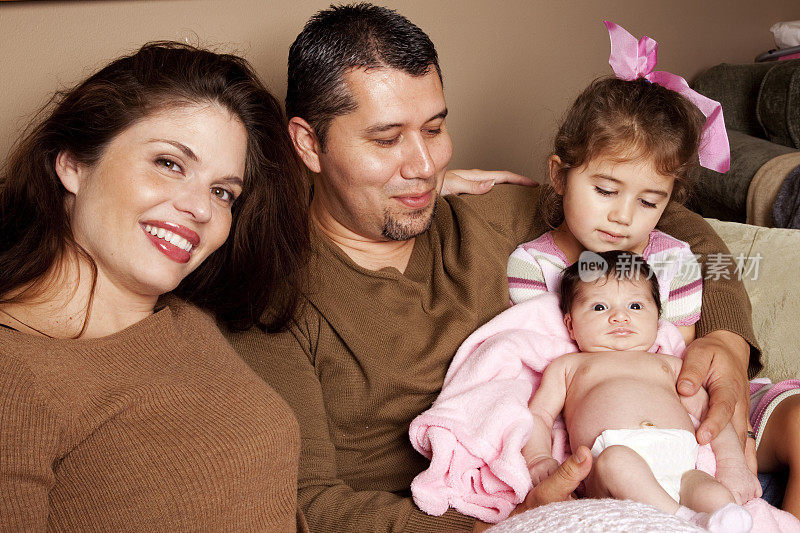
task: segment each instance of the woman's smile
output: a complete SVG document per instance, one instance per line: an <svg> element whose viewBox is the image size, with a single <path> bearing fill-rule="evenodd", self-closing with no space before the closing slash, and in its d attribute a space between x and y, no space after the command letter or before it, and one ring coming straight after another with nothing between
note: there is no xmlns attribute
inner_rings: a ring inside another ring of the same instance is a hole
<svg viewBox="0 0 800 533"><path fill-rule="evenodd" d="M151 241L157 249L169 258L180 263L186 263L190 260L192 249L199 244L200 238L197 233L181 225L164 221L149 221L146 223L141 223L141 226Z"/></svg>

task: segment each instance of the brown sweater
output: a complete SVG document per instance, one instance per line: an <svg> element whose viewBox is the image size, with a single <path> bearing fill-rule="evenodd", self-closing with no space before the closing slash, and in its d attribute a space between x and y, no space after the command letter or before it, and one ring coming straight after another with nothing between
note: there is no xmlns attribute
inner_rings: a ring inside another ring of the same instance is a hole
<svg viewBox="0 0 800 533"><path fill-rule="evenodd" d="M506 266L509 255L518 244L535 238L546 229L537 218L539 189L500 185L485 195L439 198L432 229L417 238L406 272L388 268L373 272L357 266L327 238L316 237L316 255L311 264L311 290L301 319L289 332L269 336L256 329L228 337L246 361L292 405L300 422L302 444L299 477L299 501L312 531L436 531L472 529L473 520L451 510L441 517L428 516L417 509L409 496L410 482L429 462L411 447L407 432L411 419L429 407L439 392L454 351L471 332L509 306ZM698 326L698 336L714 329L730 329L754 344L748 298L740 282L723 280L704 284L704 314ZM725 252L725 246L702 218L676 205L664 216L662 230L690 243L696 253Z"/></svg>
<svg viewBox="0 0 800 533"><path fill-rule="evenodd" d="M0 531L243 531L294 532L297 528L296 478L299 452L299 429L290 409L230 348L209 316L191 306L172 299L169 306L125 330L103 338L82 340L49 339L0 328Z"/></svg>

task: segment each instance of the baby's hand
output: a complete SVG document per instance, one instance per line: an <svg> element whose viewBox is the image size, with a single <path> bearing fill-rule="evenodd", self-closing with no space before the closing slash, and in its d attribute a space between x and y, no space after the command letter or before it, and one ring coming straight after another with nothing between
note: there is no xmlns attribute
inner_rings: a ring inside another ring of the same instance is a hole
<svg viewBox="0 0 800 533"><path fill-rule="evenodd" d="M534 487L549 477L557 470L559 463L551 457L544 456L536 459L528 464L529 471L531 476L531 480Z"/></svg>
<svg viewBox="0 0 800 533"><path fill-rule="evenodd" d="M741 505L749 501L762 495L762 489L757 477L750 471L745 462L736 460L732 461L718 460L715 478L730 490L734 497L737 504Z"/></svg>

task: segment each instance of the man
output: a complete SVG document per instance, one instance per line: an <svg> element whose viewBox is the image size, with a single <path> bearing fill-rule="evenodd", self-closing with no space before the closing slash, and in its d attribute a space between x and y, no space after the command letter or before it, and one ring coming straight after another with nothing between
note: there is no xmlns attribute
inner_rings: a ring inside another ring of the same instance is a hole
<svg viewBox="0 0 800 533"><path fill-rule="evenodd" d="M407 433L410 420L430 406L441 388L447 367L458 346L472 331L509 306L505 267L514 246L537 236L545 230L537 215L539 196L537 187L497 186L485 196L438 196L453 149L446 124L447 112L436 51L428 36L405 18L385 8L362 4L330 8L313 16L290 49L287 103L289 130L298 153L315 178L311 210L316 252L312 259L305 308L288 332L267 335L258 329L230 336L231 342L254 369L292 404L300 423L302 443L298 496L312 531L428 531L481 529L484 525L451 510L441 517L427 516L415 507L408 494L411 481L428 463L411 447ZM723 282L706 286L706 302L726 305L727 313L699 323L698 334L713 331L699 342L695 363L687 362L689 386L700 387L713 357L718 414L710 416L712 433L727 422L741 382L730 378L744 372L753 338L747 297L739 283ZM725 252L724 245L700 217L674 206L661 228L689 242L697 253ZM575 458L532 493L522 508L566 498L589 469L592 462L584 450Z"/></svg>

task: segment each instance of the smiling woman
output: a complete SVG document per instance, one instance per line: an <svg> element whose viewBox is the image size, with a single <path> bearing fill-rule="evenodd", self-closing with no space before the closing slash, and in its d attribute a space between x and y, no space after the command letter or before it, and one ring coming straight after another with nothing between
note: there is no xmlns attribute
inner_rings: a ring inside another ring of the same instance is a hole
<svg viewBox="0 0 800 533"><path fill-rule="evenodd" d="M299 434L293 414L273 390L248 369L222 338L213 318L235 329L260 323L265 330L282 329L293 314L308 246L306 189L280 107L243 59L173 43L154 43L112 63L71 90L58 94L12 151L0 179L0 406L0 530L212 530L231 529L282 531L298 528L295 505Z"/></svg>

